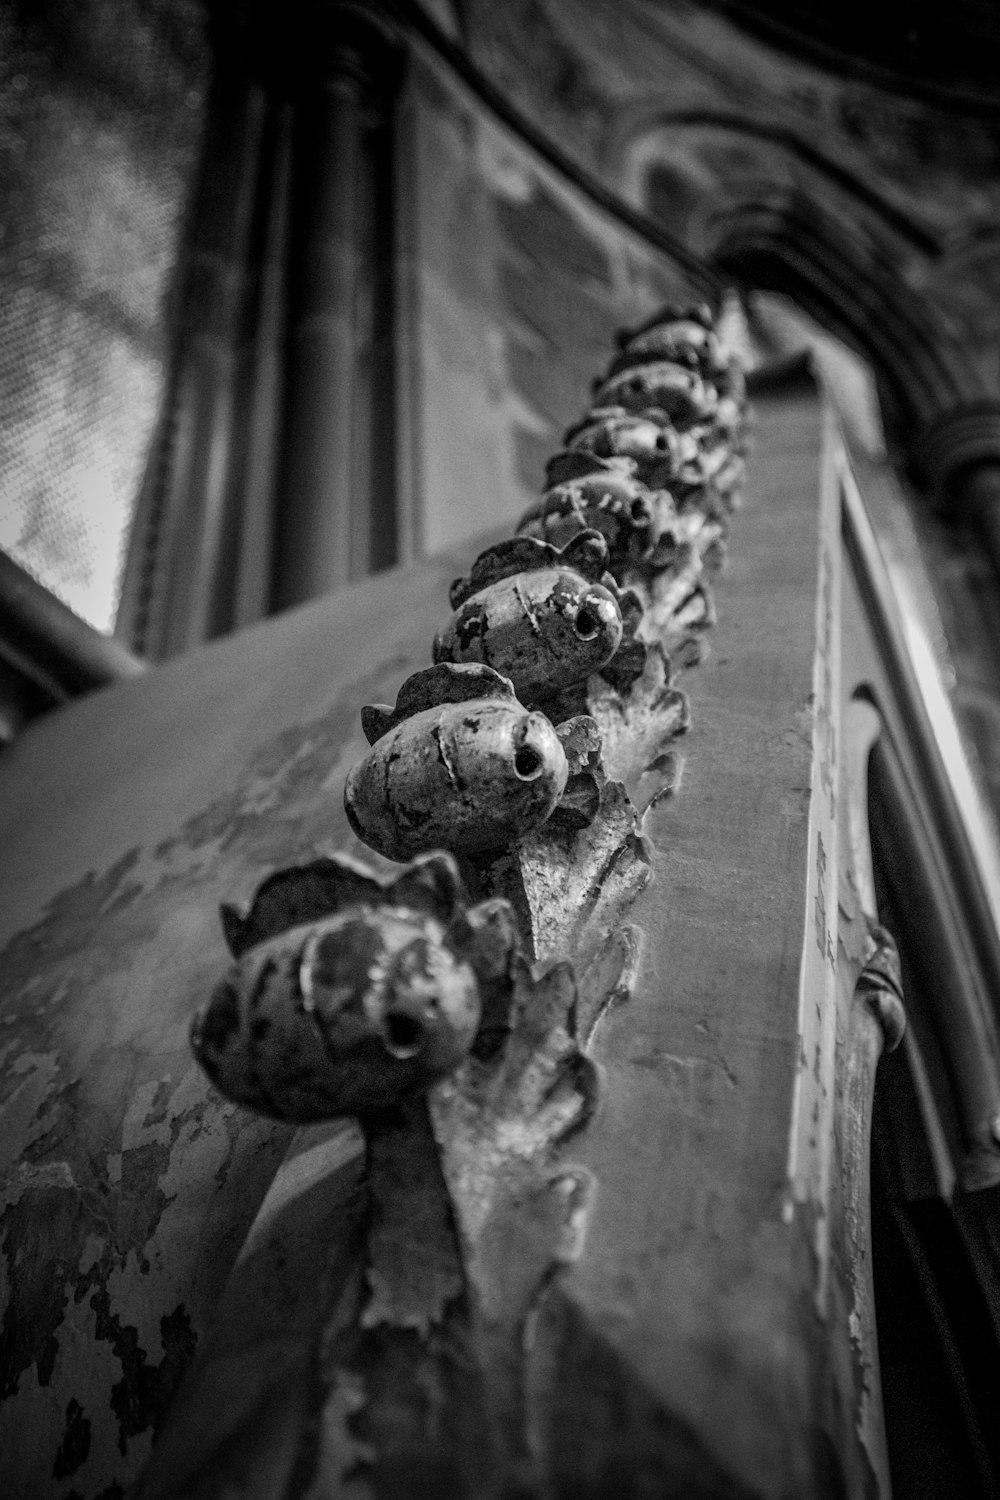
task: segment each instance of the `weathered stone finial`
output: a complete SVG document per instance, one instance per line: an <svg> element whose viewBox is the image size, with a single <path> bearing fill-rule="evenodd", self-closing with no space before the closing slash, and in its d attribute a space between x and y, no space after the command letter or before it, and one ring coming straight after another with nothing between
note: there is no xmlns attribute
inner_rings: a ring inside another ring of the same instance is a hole
<svg viewBox="0 0 1000 1500"><path fill-rule="evenodd" d="M485 1011L491 1019L496 985L506 975L517 941L513 913L500 899L470 907L451 856L440 853L419 858L387 883L341 854L275 873L261 885L244 915L224 906L223 925L236 963L192 1022L192 1045L197 1059L221 1092L240 1104L279 1119L305 1123L346 1115L364 1116L396 1106L457 1067L470 1052Z"/></svg>
<svg viewBox="0 0 1000 1500"><path fill-rule="evenodd" d="M351 769L345 787L345 809L356 835L387 858L403 860L439 847L464 855L506 847L512 840L547 821L567 786L568 766L558 735L547 717L522 706L509 679L485 665L443 663L412 675L400 690L395 707L372 705L363 712L363 725L374 749Z"/></svg>
<svg viewBox="0 0 1000 1500"><path fill-rule="evenodd" d="M586 529L572 536L561 549L533 536L516 536L482 552L467 579L456 580L451 592L455 615L434 641L435 662L482 661L509 677L520 700L531 708L548 700L606 665L621 647L624 630L622 604L614 578L608 573L608 547L600 532Z"/></svg>

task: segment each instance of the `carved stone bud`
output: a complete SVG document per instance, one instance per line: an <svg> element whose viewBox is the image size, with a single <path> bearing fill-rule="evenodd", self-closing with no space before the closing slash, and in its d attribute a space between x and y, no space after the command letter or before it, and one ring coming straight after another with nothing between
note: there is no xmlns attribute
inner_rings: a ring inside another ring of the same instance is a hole
<svg viewBox="0 0 1000 1500"><path fill-rule="evenodd" d="M679 460L677 437L662 410L654 409L649 412L627 412L622 406L593 408L584 419L567 430L565 441L570 449L587 451L603 458L628 458L635 463L637 476L647 484L669 486L669 479ZM549 483L558 482L554 474L549 472ZM561 454L552 463L558 463Z"/></svg>
<svg viewBox="0 0 1000 1500"><path fill-rule="evenodd" d="M563 476L523 515L518 526L519 534L537 537L555 545L565 545L578 533L588 528L600 531L608 544L609 568L619 580L626 568L640 565L656 553L661 537L677 520L673 499L667 491L653 491L630 474L589 452L570 450L560 457L564 462L552 465L552 472Z"/></svg>
<svg viewBox="0 0 1000 1500"><path fill-rule="evenodd" d="M697 370L704 378L713 382L728 370L729 356L722 348L714 330L693 319L681 317L658 323L631 337L610 367L609 374L614 374L644 363L668 361Z"/></svg>
<svg viewBox="0 0 1000 1500"><path fill-rule="evenodd" d="M456 616L434 639L435 662L483 662L511 679L518 698L530 707L549 700L608 663L623 643L622 609L613 577L607 573L608 548L599 531L586 530L573 537L562 550L528 536L511 538L479 555L468 579L457 580L450 593Z"/></svg>
<svg viewBox="0 0 1000 1500"><path fill-rule="evenodd" d="M906 1024L900 959L894 939L887 929L873 922L869 932L869 955L858 979L856 989L859 996L864 1000L882 1028L885 1050L893 1052L902 1040Z"/></svg>
<svg viewBox="0 0 1000 1500"><path fill-rule="evenodd" d="M482 1004L517 942L513 915L506 901L491 901L469 909L452 859L438 852L415 862L387 884L342 855L277 873L260 887L245 917L223 907L223 924L236 962L192 1024L191 1040L195 1055L219 1090L232 1100L271 1117L303 1123L350 1114L364 1116L396 1105L460 1065L470 1050L479 1027Z"/></svg>
<svg viewBox="0 0 1000 1500"><path fill-rule="evenodd" d="M643 412L650 408L660 408L679 429L710 420L717 406L718 395L713 385L706 383L696 371L669 361L656 361L623 370L599 383L594 392L594 406L620 406L631 412Z"/></svg>
<svg viewBox="0 0 1000 1500"><path fill-rule="evenodd" d="M350 770L345 789L345 806L352 828L363 841L390 859L402 860L439 846L465 855L501 848L547 821L562 795L568 775L567 761L555 730L544 714L529 711L519 702L510 680L487 666L444 663L414 674L401 687L395 708L371 704L362 711L362 723L373 751Z"/></svg>

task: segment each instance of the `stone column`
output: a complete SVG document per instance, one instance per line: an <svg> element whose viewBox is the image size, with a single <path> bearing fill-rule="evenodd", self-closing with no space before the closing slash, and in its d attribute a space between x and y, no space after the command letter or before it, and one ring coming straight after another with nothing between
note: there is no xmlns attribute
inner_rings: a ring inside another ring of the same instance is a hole
<svg viewBox="0 0 1000 1500"><path fill-rule="evenodd" d="M371 502L356 484L354 395L357 382L355 309L361 265L361 206L366 189L363 144L367 110L394 71L395 43L376 6L333 0L312 0L298 11L293 45L294 131L285 425L279 476L274 604L279 609L322 595L354 577L351 534L367 526L367 517L357 513Z"/></svg>
<svg viewBox="0 0 1000 1500"><path fill-rule="evenodd" d="M252 382L259 299L259 219L270 171L272 106L266 89L251 67L243 22L237 10L215 7L212 26L213 70L196 191L180 254L171 322L172 346L168 358L159 429L151 447L130 540L116 630L133 649L154 660L174 656L230 629L242 512L241 452L245 444L247 393Z"/></svg>

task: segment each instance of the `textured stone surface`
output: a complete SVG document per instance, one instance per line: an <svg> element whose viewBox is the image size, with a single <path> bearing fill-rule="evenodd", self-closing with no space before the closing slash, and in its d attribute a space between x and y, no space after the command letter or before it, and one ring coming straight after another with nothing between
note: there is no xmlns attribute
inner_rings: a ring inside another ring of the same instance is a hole
<svg viewBox="0 0 1000 1500"><path fill-rule="evenodd" d="M408 187L417 217L411 267L415 289L412 329L417 361L413 393L417 438L416 508L420 544L429 551L497 524L504 515L512 525L540 488L546 461L557 447L564 427L579 414L591 373L606 361L615 330L649 315L662 302L685 294L682 280L666 262L629 238L551 176L507 133L494 124L431 63L414 63L406 105L412 125L412 177Z"/></svg>
<svg viewBox="0 0 1000 1500"><path fill-rule="evenodd" d="M0 1298L0 1467L10 1500L98 1493L131 1480L212 1316L228 1274L287 1143L288 1131L241 1114L212 1091L189 1055L187 1025L225 964L218 902L246 900L269 870L332 846L360 853L342 814L341 792L346 769L366 748L358 723L362 703L392 695L400 678L422 661L458 563L454 557L414 575L301 612L123 688L93 697L31 727L0 764L0 841L9 854L0 873L0 1059Z"/></svg>
<svg viewBox="0 0 1000 1500"><path fill-rule="evenodd" d="M297 1143L278 1171L284 1135L236 1117L209 1092L183 1051L187 1018L225 960L214 911L219 898L245 904L264 873L330 845L352 848L338 799L347 768L366 748L356 727L363 702L390 700L434 633L455 559L355 589L35 726L0 768L4 844L20 853L4 875L7 1138L27 1159L6 1174L5 1265L17 1273L5 1331L12 1393L3 1411L4 1470L14 1497L95 1492L133 1477L175 1386L200 1346L203 1355L141 1494L300 1493L308 1475L323 1489L406 1496L415 1463L448 1494L476 1493L490 1453L548 1474L556 1494L599 1492L628 1454L634 1494L666 1472L690 1495L809 1493L831 1458L815 1431L818 1391L829 1387L811 1310L813 1223L783 1192L799 1045L799 966L806 923L816 532L818 405L807 391L763 412L768 459L739 528L711 654L684 681L694 716L681 798L660 798L626 840L630 850L574 914L584 955L579 988L561 964L537 974L519 998L526 1024L481 1078L489 1109L469 1109L470 1093L444 1086L434 1106L442 1153L410 1121L402 1154L391 1123L371 1144L366 1189L355 1134ZM624 772L639 786L661 748L644 742ZM552 959L570 936L543 923L537 945ZM464 1288L454 1256L455 1228L477 1274ZM375 1229L366 1282L358 1244L365 1213ZM30 817L29 798L48 801L45 827ZM646 931L643 946L621 918L628 909ZM448 1185L462 1208L457 1226L448 1218ZM588 738L578 725L572 754L586 757ZM472 1286L483 1300L475 1319L464 1302ZM669 699L669 720L683 724L683 702Z"/></svg>
<svg viewBox="0 0 1000 1500"><path fill-rule="evenodd" d="M385 1120L369 1146L367 1288L347 1251L359 1229L347 1162L335 1153L317 1186L316 1214L342 1207L334 1240L296 1249L298 1301L280 1350L287 1377L280 1396L270 1375L277 1346L266 1322L237 1374L224 1353L239 1335L225 1303L196 1380L168 1425L141 1495L189 1494L338 1492L393 1498L411 1495L416 1475L446 1494L481 1494L495 1473L544 1477L555 1495L620 1493L638 1496L667 1481L690 1496L862 1493L866 1459L851 1445L863 1389L848 1334L850 1288L833 1225L838 1214L831 1165L834 1039L813 1029L815 988L800 983L805 948L823 985L838 908L817 839L833 809L827 656L814 657L817 599L816 498L820 433L816 400L807 390L762 411L769 460L741 518L711 653L685 680L694 711L682 796L656 801L632 840L639 880L623 867L593 885L591 906L574 909L575 932L553 927L544 891L526 892L541 921L534 941L549 961L572 943L582 960L579 986L562 962L520 978L513 1032L492 1059L471 1061L431 1097L436 1147L421 1114ZM843 983L848 1001L860 955L845 889ZM224 1420L214 1434L197 1417L228 1391ZM833 594L825 595L821 645L831 647ZM607 810L599 825L616 848L622 834ZM647 745L625 770L641 784ZM277 1175L293 1181L304 1143ZM238 1267L226 1295L239 1307L242 1274ZM790 1138L812 1140L790 1163ZM567 870L591 857L578 848ZM825 1125L810 1131L814 1104Z"/></svg>

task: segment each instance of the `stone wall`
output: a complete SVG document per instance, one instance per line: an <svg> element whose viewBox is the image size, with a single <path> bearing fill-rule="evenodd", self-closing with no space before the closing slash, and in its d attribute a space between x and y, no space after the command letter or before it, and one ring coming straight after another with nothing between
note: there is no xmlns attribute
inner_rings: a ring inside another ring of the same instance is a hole
<svg viewBox="0 0 1000 1500"><path fill-rule="evenodd" d="M684 281L675 269L562 183L426 56L415 56L401 110L405 129L404 240L408 250L409 320L414 358L409 396L414 436L412 477L416 551L430 552L517 516L539 493L544 464L586 398L590 378L606 361L616 330L647 317L661 302L685 295Z"/></svg>

